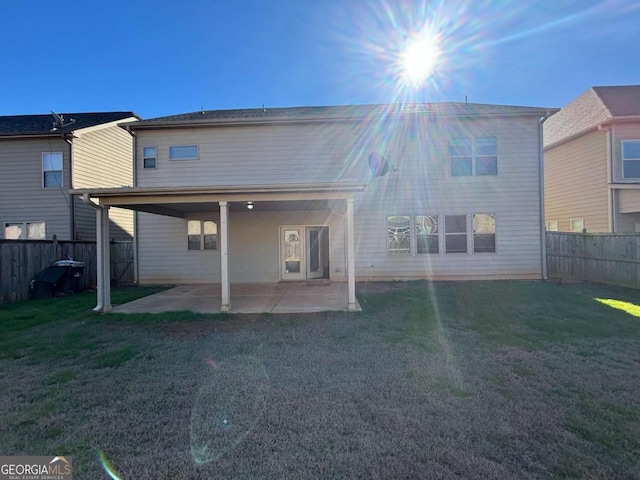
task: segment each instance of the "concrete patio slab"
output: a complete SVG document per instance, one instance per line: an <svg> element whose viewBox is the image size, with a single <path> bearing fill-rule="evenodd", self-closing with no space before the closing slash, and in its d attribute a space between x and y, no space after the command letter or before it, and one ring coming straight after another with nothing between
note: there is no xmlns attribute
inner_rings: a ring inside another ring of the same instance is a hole
<svg viewBox="0 0 640 480"><path fill-rule="evenodd" d="M325 281L311 282L290 282L231 285L231 313L298 313L328 311L346 311L348 303L348 285L344 283L330 283ZM180 285L159 293L138 299L132 302L114 307L112 312L123 313L158 313L174 311L190 311L198 313L219 313L221 304L221 292L219 284L201 284L197 285ZM357 311L362 310L356 300Z"/></svg>

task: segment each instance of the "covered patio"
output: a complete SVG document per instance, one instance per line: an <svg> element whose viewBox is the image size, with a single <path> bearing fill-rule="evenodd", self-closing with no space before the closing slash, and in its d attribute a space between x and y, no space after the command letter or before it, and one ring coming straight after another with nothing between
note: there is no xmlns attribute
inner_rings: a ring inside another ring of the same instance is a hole
<svg viewBox="0 0 640 480"><path fill-rule="evenodd" d="M154 297L159 304L146 303L146 311L168 311L155 309L232 312L296 312L334 310L359 310L355 294L355 256L354 195L367 187L364 183L342 182L304 185L257 185L202 187L170 187L148 188L132 187L72 190L72 194L81 196L83 201L96 209L98 271L96 312L107 312L112 309L110 287L109 254L109 207L117 207L169 217L186 218L191 214L208 211L215 205L219 213L219 227L220 273L211 277L211 284L182 286ZM231 285L231 270L233 266L229 259L229 228L235 209L245 209L248 204L273 211L281 209L307 211L319 208L339 211L344 220L344 243L346 275L341 282L322 282L318 281L273 283L268 285L257 283Z"/></svg>
<svg viewBox="0 0 640 480"><path fill-rule="evenodd" d="M245 284L231 284L231 296L233 300L233 313L303 313L327 311L347 311L348 289L347 283L336 283L312 281L310 282L292 282ZM162 292L138 299L132 302L114 307L112 311L118 313L158 313L176 311L189 311L197 313L219 313L221 308L221 290L219 284L206 284L202 285L180 285ZM356 299L356 310L361 311L360 306Z"/></svg>

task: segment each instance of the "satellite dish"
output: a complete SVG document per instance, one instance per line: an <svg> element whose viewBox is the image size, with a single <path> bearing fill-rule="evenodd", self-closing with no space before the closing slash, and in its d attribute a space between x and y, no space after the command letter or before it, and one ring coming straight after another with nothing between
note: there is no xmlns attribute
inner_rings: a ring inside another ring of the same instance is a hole
<svg viewBox="0 0 640 480"><path fill-rule="evenodd" d="M388 163L381 154L374 152L369 155L368 161L369 163L369 168L374 176L383 176L388 173L389 169Z"/></svg>
<svg viewBox="0 0 640 480"><path fill-rule="evenodd" d="M52 131L54 131L58 129L59 128L63 128L75 123L75 119L70 119L70 121L65 124L63 116L51 111L51 113L54 119Z"/></svg>

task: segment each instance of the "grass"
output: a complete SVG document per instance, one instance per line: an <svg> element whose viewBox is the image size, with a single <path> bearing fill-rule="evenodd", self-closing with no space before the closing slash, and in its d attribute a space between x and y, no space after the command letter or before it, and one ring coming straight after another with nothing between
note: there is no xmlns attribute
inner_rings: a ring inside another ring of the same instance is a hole
<svg viewBox="0 0 640 480"><path fill-rule="evenodd" d="M551 478L640 478L640 309L637 291L598 285L556 285L540 282L387 283L385 290L359 284L358 299L364 311L293 315L264 315L249 323L240 315L207 315L184 312L148 315L93 314L94 294L0 305L0 451L7 455L71 454L77 478L107 478L106 464L122 478ZM114 289L113 303L124 303L156 289Z"/></svg>

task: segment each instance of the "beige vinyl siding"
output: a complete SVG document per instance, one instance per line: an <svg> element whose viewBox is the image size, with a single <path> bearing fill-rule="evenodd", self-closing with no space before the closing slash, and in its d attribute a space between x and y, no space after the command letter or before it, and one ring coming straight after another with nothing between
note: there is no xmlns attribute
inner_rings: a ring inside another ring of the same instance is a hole
<svg viewBox="0 0 640 480"><path fill-rule="evenodd" d="M49 139L0 139L0 189L1 193L0 208L0 238L4 238L4 223L46 221L46 237L50 239L54 234L61 240L71 239L70 224L70 201L68 190L70 184L69 147L66 142L58 138ZM63 152L63 188L43 188L42 159L42 152Z"/></svg>
<svg viewBox="0 0 640 480"><path fill-rule="evenodd" d="M306 183L355 179L367 171L367 157L372 152L380 153L396 166L386 176L374 178L364 192L356 196L355 212L356 274L357 279L414 278L455 279L512 278L541 278L541 238L538 119L527 117L455 120L450 118L437 120L420 117L413 121L401 120L382 127L376 124L290 125L254 127L212 128L175 131L139 131L137 153L138 187L173 186ZM187 252L184 220L150 215L139 215L139 235L140 283L194 283L219 281L219 252ZM278 226L283 225L322 225L318 212L254 212L246 214L230 212L230 269L232 282L259 281L276 281L280 280ZM416 255L415 238L412 234L411 255L387 255L387 216L394 215L417 215L438 214L440 231L440 255ZM498 175L458 177L450 176L448 145L450 138L496 136L498 152ZM444 215L467 214L469 254L444 254ZM473 253L471 217L475 213L495 214L496 219L496 253ZM331 222L332 279L343 279L346 272L344 218L337 215ZM199 160L169 162L168 146L199 144ZM142 169L142 150L144 146L158 146L158 169Z"/></svg>
<svg viewBox="0 0 640 480"><path fill-rule="evenodd" d="M351 122L328 125L297 125L208 128L185 130L137 131L137 187L167 186L240 185L309 183L352 179L366 167L367 157L371 151L379 151L383 148L382 141L372 141L372 130ZM199 160L168 160L169 147L175 145L199 145ZM143 169L142 148L148 146L157 146L157 169Z"/></svg>
<svg viewBox="0 0 640 480"><path fill-rule="evenodd" d="M280 257L279 226L284 225L329 226L331 255L330 260L331 278L338 281L345 280L346 268L344 239L344 217L329 211L280 211L262 212L255 210L244 212L230 211L229 222L229 260L231 281L237 283L276 282L280 280ZM186 219L140 213L138 219L139 265L139 284L215 283L220 281L220 250L187 251ZM209 214L199 214L190 218L215 221L220 234L219 213L216 209Z"/></svg>
<svg viewBox="0 0 640 480"><path fill-rule="evenodd" d="M621 189L617 191L617 209L619 213L631 213L640 212L640 189Z"/></svg>
<svg viewBox="0 0 640 480"><path fill-rule="evenodd" d="M622 154L621 142L624 140L640 140L640 123L632 123L628 124L614 124L612 128L614 140L613 143L613 176L614 182L636 183L640 183L640 179L635 178L627 179L623 179Z"/></svg>
<svg viewBox="0 0 640 480"><path fill-rule="evenodd" d="M73 140L73 188L112 187L133 186L133 143L131 135L127 131L117 126L113 125L103 128L97 128L82 134ZM109 237L117 239L130 239L133 235L133 212L128 210L114 208L109 211L111 225ZM95 214L90 216L92 220L88 222L88 215L85 211L77 220L77 230L92 232L86 238L95 239Z"/></svg>
<svg viewBox="0 0 640 480"><path fill-rule="evenodd" d="M570 219L583 217L586 230L592 233L609 231L607 199L607 144L605 132L595 131L545 151L545 216L547 220L558 220L558 231L570 231Z"/></svg>
<svg viewBox="0 0 640 480"><path fill-rule="evenodd" d="M356 275L359 279L398 278L441 278L454 279L477 278L539 278L541 274L541 260L538 164L538 125L536 119L523 119L432 122L424 136L404 138L399 150L390 152L388 156L398 163L397 171L374 180L358 199L356 213ZM386 216L395 214L410 214L414 220L416 215L429 214L438 215L440 254L415 255L415 235L412 239L411 255L390 256L386 254ZM450 137L496 136L498 148L498 175L454 177L449 176L448 146ZM471 227L471 216L475 213L488 213L496 215L496 253L473 253L473 233ZM444 215L467 215L467 254L444 254Z"/></svg>

